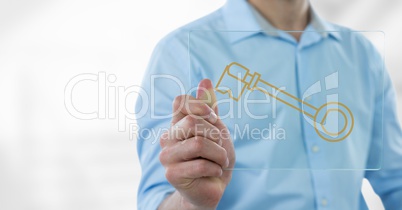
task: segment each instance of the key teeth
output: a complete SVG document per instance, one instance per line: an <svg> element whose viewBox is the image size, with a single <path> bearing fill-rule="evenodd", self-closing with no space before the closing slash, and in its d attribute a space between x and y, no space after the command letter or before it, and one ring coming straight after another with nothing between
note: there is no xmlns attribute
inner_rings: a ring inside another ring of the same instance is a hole
<svg viewBox="0 0 402 210"><path fill-rule="evenodd" d="M226 94L232 99L236 101L240 101L239 100L240 97L235 97L232 92L232 91L228 89L229 90L222 90L217 87L216 86L215 90L220 93L222 94Z"/></svg>
<svg viewBox="0 0 402 210"><path fill-rule="evenodd" d="M249 84L249 82L244 81L246 77L251 77L251 74L249 74L249 69L248 69L244 66L236 62L233 62L226 66L224 71L220 77L216 85L215 90L223 94L228 94L228 96L232 99L236 101L239 101L246 88ZM225 84L226 79L233 79L237 81L239 83L241 83L241 88L240 90L236 87L228 87L226 86L231 86L232 82ZM235 65L242 70L240 72L239 70L239 75L232 74L234 73L232 72L234 71L230 72L230 68ZM240 92L236 93L238 92L236 91L241 91Z"/></svg>

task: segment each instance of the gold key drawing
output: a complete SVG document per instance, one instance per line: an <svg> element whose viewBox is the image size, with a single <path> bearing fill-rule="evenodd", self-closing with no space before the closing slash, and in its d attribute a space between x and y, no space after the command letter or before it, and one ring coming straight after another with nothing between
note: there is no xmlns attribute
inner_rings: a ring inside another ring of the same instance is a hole
<svg viewBox="0 0 402 210"><path fill-rule="evenodd" d="M328 102L319 107L314 106L279 88L274 85L263 80L258 72L251 74L249 69L239 63L233 62L227 65L218 82L215 88L215 90L223 94L228 94L231 99L238 101L247 88L250 91L258 90L271 97L302 113L310 118L317 134L323 139L330 142L338 142L344 140L353 131L354 121L353 114L347 106L339 102ZM328 116L331 112L343 117L343 125L335 131L331 131L329 124ZM231 72L231 68L235 67L240 72ZM278 94L274 94L268 91L266 91L269 89L275 90ZM301 103L302 109L293 103ZM229 87L234 85L232 84L240 84L235 87Z"/></svg>

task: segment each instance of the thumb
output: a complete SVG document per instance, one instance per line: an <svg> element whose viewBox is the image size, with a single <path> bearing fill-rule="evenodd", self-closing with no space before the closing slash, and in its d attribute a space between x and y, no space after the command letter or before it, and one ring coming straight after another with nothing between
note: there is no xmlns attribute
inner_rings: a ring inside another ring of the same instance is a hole
<svg viewBox="0 0 402 210"><path fill-rule="evenodd" d="M216 96L212 82L208 79L204 79L202 80L201 80L198 86L196 98L203 101L204 102L215 111L215 112L218 116L218 110Z"/></svg>
<svg viewBox="0 0 402 210"><path fill-rule="evenodd" d="M216 97L216 96L212 82L208 79L205 79L201 80L198 86L196 99L201 100L212 108L218 116L218 106L217 108L218 103ZM226 168L232 168L234 167L235 159L235 152L233 143L231 139L230 133L226 126L219 118L215 124L217 128L221 131L221 135L222 143L221 145L227 152L229 162L229 166ZM230 178L232 173L231 170L225 170L223 176L227 182L229 182L231 178Z"/></svg>

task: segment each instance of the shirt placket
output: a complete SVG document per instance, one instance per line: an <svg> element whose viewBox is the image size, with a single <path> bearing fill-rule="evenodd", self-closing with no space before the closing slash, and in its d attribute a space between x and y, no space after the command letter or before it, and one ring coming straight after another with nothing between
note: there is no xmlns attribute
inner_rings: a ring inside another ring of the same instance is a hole
<svg viewBox="0 0 402 210"><path fill-rule="evenodd" d="M325 148L323 145L323 140L318 137L313 125L307 121L308 117L300 113L300 121L303 133L303 139L309 163L315 197L316 209L328 209L330 205L329 198L330 200L330 176L327 165L325 165ZM310 76L315 74L313 73L319 69L311 69L303 59L304 48L318 41L319 41L317 32L316 34L310 34L311 36L304 36L295 47L296 65L295 63L298 92L297 94L300 99L304 95L303 91L306 91L310 86L316 82L314 77ZM314 96L309 96L304 99L307 102L314 100Z"/></svg>

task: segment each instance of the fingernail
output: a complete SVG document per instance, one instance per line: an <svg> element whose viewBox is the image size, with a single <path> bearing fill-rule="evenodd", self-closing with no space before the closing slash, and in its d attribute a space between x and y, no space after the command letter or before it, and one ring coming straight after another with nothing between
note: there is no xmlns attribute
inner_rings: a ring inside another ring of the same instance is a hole
<svg viewBox="0 0 402 210"><path fill-rule="evenodd" d="M214 111L210 108L209 107L210 111L210 114L208 118L210 122L215 123L218 119L218 118Z"/></svg>
<svg viewBox="0 0 402 210"><path fill-rule="evenodd" d="M173 126L176 128L180 128L183 123L184 123L185 119L186 118L184 118L180 120Z"/></svg>
<svg viewBox="0 0 402 210"><path fill-rule="evenodd" d="M227 157L225 164L226 169L229 165L229 159Z"/></svg>

